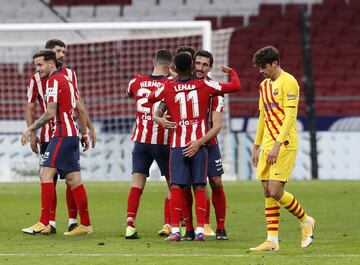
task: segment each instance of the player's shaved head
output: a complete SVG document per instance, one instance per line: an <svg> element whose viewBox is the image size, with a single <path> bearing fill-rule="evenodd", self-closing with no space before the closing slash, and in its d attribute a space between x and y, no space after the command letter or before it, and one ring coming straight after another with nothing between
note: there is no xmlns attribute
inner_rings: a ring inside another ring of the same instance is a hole
<svg viewBox="0 0 360 265"><path fill-rule="evenodd" d="M52 49L56 46L64 47L65 48L66 46L64 42L58 39L51 39L47 41L45 45L45 49Z"/></svg>
<svg viewBox="0 0 360 265"><path fill-rule="evenodd" d="M43 57L44 59L44 61L53 61L55 65L57 61L56 57L56 53L53 51L49 49L43 49L45 50L41 50L33 54L33 59L35 59L39 57Z"/></svg>
<svg viewBox="0 0 360 265"><path fill-rule="evenodd" d="M173 58L172 54L171 53L168 49L160 49L156 51L155 56L155 60L160 63L163 64L170 64Z"/></svg>
<svg viewBox="0 0 360 265"><path fill-rule="evenodd" d="M175 66L178 73L182 73L191 72L192 68L192 59L191 55L187 52L181 52L177 54L176 53L174 60Z"/></svg>

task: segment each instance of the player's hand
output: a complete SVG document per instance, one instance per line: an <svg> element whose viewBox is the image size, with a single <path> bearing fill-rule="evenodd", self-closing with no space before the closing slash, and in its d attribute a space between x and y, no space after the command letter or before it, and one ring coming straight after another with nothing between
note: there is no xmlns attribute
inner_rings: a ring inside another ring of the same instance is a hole
<svg viewBox="0 0 360 265"><path fill-rule="evenodd" d="M232 69L229 67L227 66L223 67L225 66L221 66L221 71L226 74L229 74Z"/></svg>
<svg viewBox="0 0 360 265"><path fill-rule="evenodd" d="M84 152L88 150L89 148L90 142L89 144L89 139L88 135L82 135L81 142L81 146L82 144L83 150Z"/></svg>
<svg viewBox="0 0 360 265"><path fill-rule="evenodd" d="M200 141L198 140L194 141L191 141L186 144L186 147L182 152L185 157L191 157L195 155L198 151L201 146L202 146Z"/></svg>
<svg viewBox="0 0 360 265"><path fill-rule="evenodd" d="M94 127L90 128L89 133L89 135L91 143L91 147L94 148L96 144L96 134L94 128L92 128Z"/></svg>
<svg viewBox="0 0 360 265"><path fill-rule="evenodd" d="M278 156L281 144L282 143L280 143L276 141L275 142L273 148L272 148L267 157L266 161L271 165L275 164L277 159L277 155Z"/></svg>
<svg viewBox="0 0 360 265"><path fill-rule="evenodd" d="M252 165L255 167L257 167L259 159L259 146L255 145L254 145L252 153L252 159L251 157Z"/></svg>
<svg viewBox="0 0 360 265"><path fill-rule="evenodd" d="M30 144L32 152L35 152L33 153L37 154L39 153L38 146L38 145L40 142L39 138L37 137L35 133L31 133L30 138Z"/></svg>
<svg viewBox="0 0 360 265"><path fill-rule="evenodd" d="M27 129L23 131L22 135L21 140L22 145L26 145L28 142L32 132L27 128Z"/></svg>
<svg viewBox="0 0 360 265"><path fill-rule="evenodd" d="M156 117L154 120L163 127L167 129L171 129L176 128L177 123L172 121L168 120L170 117L169 115L165 115L162 117Z"/></svg>

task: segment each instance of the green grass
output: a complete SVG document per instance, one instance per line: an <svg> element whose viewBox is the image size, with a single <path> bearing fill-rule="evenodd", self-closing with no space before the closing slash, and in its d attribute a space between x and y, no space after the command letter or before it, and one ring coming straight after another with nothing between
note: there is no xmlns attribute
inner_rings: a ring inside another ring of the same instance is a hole
<svg viewBox="0 0 360 265"><path fill-rule="evenodd" d="M307 249L300 249L300 232L297 220L282 208L280 228L280 251L273 253L263 253L259 254L249 253L248 248L262 242L266 237L264 219L262 189L259 182L236 182L225 183L228 207L227 216L227 229L230 240L226 242L219 242L209 236L204 243L187 242L169 243L158 237L156 232L162 227L163 200L166 190L165 183L148 183L142 198L137 219L137 228L142 239L129 241L123 239L125 228L126 202L130 183L87 183L90 213L95 233L91 236L72 238L66 238L63 234L67 226L67 216L64 183L58 182L58 205L57 224L58 234L54 236L30 236L21 233L21 228L29 226L37 222L40 210L40 185L35 183L25 184L0 184L0 264L192 264L360 264L360 181L314 181L300 182L292 181L287 186L287 190L295 195L304 208L317 220L314 244ZM211 223L215 224L213 211Z"/></svg>

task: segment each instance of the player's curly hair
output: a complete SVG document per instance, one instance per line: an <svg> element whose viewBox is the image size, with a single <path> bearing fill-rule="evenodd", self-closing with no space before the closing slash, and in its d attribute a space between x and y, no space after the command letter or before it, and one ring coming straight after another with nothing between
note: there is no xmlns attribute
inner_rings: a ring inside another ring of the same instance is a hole
<svg viewBox="0 0 360 265"><path fill-rule="evenodd" d="M257 66L261 68L265 68L266 66L266 64L271 64L275 61L278 61L278 64L280 64L280 56L279 52L275 47L271 46L268 46L264 47L255 52L255 53L252 60L255 66Z"/></svg>
<svg viewBox="0 0 360 265"><path fill-rule="evenodd" d="M56 54L55 52L49 49L43 49L33 54L33 59L40 57L44 57L44 60L47 61L52 61L56 64L57 63Z"/></svg>

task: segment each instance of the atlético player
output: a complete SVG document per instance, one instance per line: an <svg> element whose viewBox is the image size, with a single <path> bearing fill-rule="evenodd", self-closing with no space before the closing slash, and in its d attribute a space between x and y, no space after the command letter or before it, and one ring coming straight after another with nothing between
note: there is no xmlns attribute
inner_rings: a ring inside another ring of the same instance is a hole
<svg viewBox="0 0 360 265"><path fill-rule="evenodd" d="M78 129L74 117L74 113L77 108L79 117L82 136L81 141L85 152L89 146L86 122L86 112L83 106L78 99L77 92L70 79L57 70L56 63L57 63L56 54L52 50L46 49L38 52L33 55L33 59L40 76L48 78L46 85L46 89L47 109L38 121L29 126L23 133L21 139L23 146L28 142L30 137L35 131L54 119L54 125L53 134L47 147L43 157L40 174L41 186L41 216L39 222L32 226L21 230L25 233L30 234L50 234L51 231L49 223L50 219L50 211L54 203L55 192L53 179L56 174L64 175L73 195L80 216L81 224L73 230L64 234L68 236L72 236L84 234L91 234L93 230L90 222L88 210L88 201L86 191L81 181L80 172L80 165Z"/></svg>
<svg viewBox="0 0 360 265"><path fill-rule="evenodd" d="M27 99L25 117L28 127L35 121L35 115L36 101L38 101L41 107L41 112L44 113L46 109L46 85L47 77L41 77L39 73L37 72L28 79L27 90ZM45 48L53 50L56 53L58 70L60 71L69 78L73 85L77 90L80 101L84 104L84 108L86 109L85 105L81 99L78 90L76 73L71 69L63 66L64 57L66 53L66 46L63 41L56 39L50 39L45 43ZM38 138L35 131L30 138L30 145L33 152L37 154L39 153L38 144L40 144L40 156L41 160L49 143L52 132L52 127L53 123L51 121L41 128L40 136ZM68 232L77 227L77 211L76 206L70 187L67 185L66 194L66 199L68 210ZM56 222L55 222L57 203L57 199L56 188L55 191L54 205L52 207L50 215L50 221L51 233L56 233ZM96 139L94 128L88 115L87 116L87 126L89 130L89 135L92 142L92 147L95 147ZM58 178L57 174L54 178L55 187Z"/></svg>
<svg viewBox="0 0 360 265"><path fill-rule="evenodd" d="M162 175L168 180L169 174L168 170L169 162L169 131L156 123L152 118L154 110L158 104L154 104L148 101L148 97L151 92L161 87L168 81L169 69L172 59L172 55L170 51L165 49L161 49L156 52L153 62L154 67L152 74L147 76L139 75L130 80L127 92L129 97L133 97L136 105L136 125L132 137L134 143L134 147L132 153L132 184L128 198L127 207L127 225L125 239L136 239L139 237L135 226L135 220L140 200L149 172L150 167L154 160L155 160L159 167Z"/></svg>
<svg viewBox="0 0 360 265"><path fill-rule="evenodd" d="M179 224L180 220L180 216L183 206L183 193L182 189L192 184L195 188L195 204L197 220L197 226L195 232L195 241L205 241L204 231L204 227L206 212L206 201L207 197L205 192L207 180L207 150L204 145L200 146L198 150L188 149L191 143L205 136L208 132L207 119L207 111L209 107L210 96L214 94L220 94L234 92L240 89L240 82L235 71L228 68L225 70L231 74L231 82L221 84L217 82L194 78L192 74L192 58L190 54L186 52L181 52L174 57L175 69L178 75L174 82L168 82L150 94L149 101L154 102L162 100L168 105L168 114L172 120L176 125L170 141L170 163L171 197L170 202L171 222L172 230L170 236L166 239L169 241L180 241L181 239Z"/></svg>

